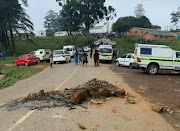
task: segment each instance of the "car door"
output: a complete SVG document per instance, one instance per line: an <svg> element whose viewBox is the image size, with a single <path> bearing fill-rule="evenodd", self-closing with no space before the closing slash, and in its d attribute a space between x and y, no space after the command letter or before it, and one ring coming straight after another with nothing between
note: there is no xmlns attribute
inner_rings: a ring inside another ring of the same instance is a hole
<svg viewBox="0 0 180 131"><path fill-rule="evenodd" d="M174 62L173 63L175 71L176 70L180 70L180 52L174 52Z"/></svg>
<svg viewBox="0 0 180 131"><path fill-rule="evenodd" d="M133 56L131 54L127 55L127 58L125 60L125 65L129 66L129 65L132 60Z"/></svg>
<svg viewBox="0 0 180 131"><path fill-rule="evenodd" d="M27 56L23 55L20 60L22 66L23 64L24 66L26 57Z"/></svg>
<svg viewBox="0 0 180 131"><path fill-rule="evenodd" d="M70 53L67 53L69 52L65 50L64 53L67 59L67 61L70 61Z"/></svg>
<svg viewBox="0 0 180 131"><path fill-rule="evenodd" d="M21 61L21 56L19 56L16 60L16 64L19 65L21 65L20 59Z"/></svg>
<svg viewBox="0 0 180 131"><path fill-rule="evenodd" d="M125 62L127 55L128 54L124 55L120 58L119 64L124 65L125 65Z"/></svg>

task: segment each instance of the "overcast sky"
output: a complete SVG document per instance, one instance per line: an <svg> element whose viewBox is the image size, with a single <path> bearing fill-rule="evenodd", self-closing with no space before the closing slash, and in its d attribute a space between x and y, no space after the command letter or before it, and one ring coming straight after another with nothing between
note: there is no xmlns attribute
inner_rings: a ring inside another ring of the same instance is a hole
<svg viewBox="0 0 180 131"><path fill-rule="evenodd" d="M168 29L173 26L170 21L171 16L170 15L172 12L177 10L180 5L180 0L106 0L106 4L107 6L111 5L112 6L116 9L117 15L117 17L112 21L110 21L110 25L111 24L116 21L119 17L128 16L134 16L134 10L138 3L139 5L139 3L143 4L143 6L145 10L145 16L147 16L150 20L152 24L161 26L163 30ZM28 14L31 18L31 20L34 24L35 31L42 30L44 30L43 24L46 13L50 10L54 10L55 12L59 12L61 8L60 7L56 1L57 0L28 0L29 5L30 6L26 9ZM178 24L179 29L180 28L180 24Z"/></svg>

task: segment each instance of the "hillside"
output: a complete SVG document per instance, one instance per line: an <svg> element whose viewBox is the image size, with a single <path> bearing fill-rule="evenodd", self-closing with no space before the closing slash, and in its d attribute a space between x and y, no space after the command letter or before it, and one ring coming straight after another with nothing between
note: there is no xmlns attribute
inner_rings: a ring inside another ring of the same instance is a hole
<svg viewBox="0 0 180 131"><path fill-rule="evenodd" d="M18 55L25 54L38 49L52 49L50 50L62 49L64 45L75 45L77 47L81 47L86 46L86 41L84 36L76 36L74 37L70 36L67 36L63 37L45 37L33 39L33 42L20 40L16 40L16 47L17 53ZM97 39L93 37L90 38L91 43L95 43L93 42Z"/></svg>

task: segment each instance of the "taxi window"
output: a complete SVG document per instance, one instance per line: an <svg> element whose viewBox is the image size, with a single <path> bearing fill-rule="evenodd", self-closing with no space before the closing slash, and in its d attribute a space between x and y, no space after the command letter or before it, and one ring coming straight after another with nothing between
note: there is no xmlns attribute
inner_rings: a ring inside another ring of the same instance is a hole
<svg viewBox="0 0 180 131"><path fill-rule="evenodd" d="M176 52L176 58L180 58L180 52Z"/></svg>

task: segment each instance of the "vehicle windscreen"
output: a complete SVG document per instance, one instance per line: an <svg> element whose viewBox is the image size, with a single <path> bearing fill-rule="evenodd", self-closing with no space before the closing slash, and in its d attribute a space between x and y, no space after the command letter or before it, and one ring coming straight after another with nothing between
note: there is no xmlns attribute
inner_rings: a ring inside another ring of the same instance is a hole
<svg viewBox="0 0 180 131"><path fill-rule="evenodd" d="M63 54L63 51L53 51L53 55L59 55Z"/></svg>
<svg viewBox="0 0 180 131"><path fill-rule="evenodd" d="M100 50L99 48L99 53L112 53L112 49L105 48L101 48Z"/></svg>
<svg viewBox="0 0 180 131"><path fill-rule="evenodd" d="M66 48L67 51L72 51L72 48Z"/></svg>
<svg viewBox="0 0 180 131"><path fill-rule="evenodd" d="M36 56L32 54L31 54L27 56L29 57L27 58L32 58Z"/></svg>

